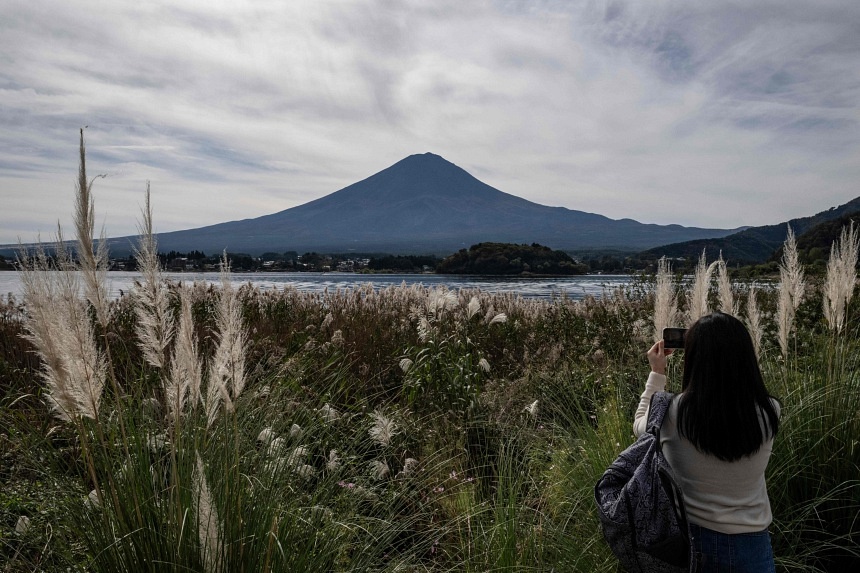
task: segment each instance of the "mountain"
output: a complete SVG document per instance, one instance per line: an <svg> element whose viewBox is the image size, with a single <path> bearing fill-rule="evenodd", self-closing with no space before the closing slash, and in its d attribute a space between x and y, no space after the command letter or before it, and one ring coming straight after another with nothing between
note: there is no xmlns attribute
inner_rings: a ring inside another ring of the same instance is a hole
<svg viewBox="0 0 860 573"><path fill-rule="evenodd" d="M730 230L690 228L674 225L664 226L640 223L629 219L613 220L603 216L564 208L540 205L498 190L480 181L459 167L437 155L426 153L408 157L366 179L309 203L270 215L195 229L158 235L159 250L218 252L226 248L230 251L256 254L266 251L377 252L446 254L480 242L539 243L556 249L613 248L634 250L685 240L725 236Z"/></svg>
<svg viewBox="0 0 860 573"><path fill-rule="evenodd" d="M664 256L671 258L698 258L705 248L709 259L716 258L721 250L724 259L734 264L757 264L769 260L785 241L788 224L798 238L808 231L821 224L839 219L860 210L860 196L847 203L808 217L797 218L779 224L748 228L721 238L699 239L669 244L647 250L639 254L639 258L654 259Z"/></svg>
<svg viewBox="0 0 860 573"><path fill-rule="evenodd" d="M563 250L613 248L634 251L680 241L725 236L735 230L693 228L671 225L643 224L630 219L614 220L600 215L558 207L547 207L500 191L480 181L459 167L437 155L427 153L410 156L368 178L311 202L270 215L187 230L158 234L159 251L218 253L225 249L234 253L256 254L285 251L423 253L446 254L483 242L528 244L536 243ZM110 239L111 252L118 255L127 252L135 237Z"/></svg>

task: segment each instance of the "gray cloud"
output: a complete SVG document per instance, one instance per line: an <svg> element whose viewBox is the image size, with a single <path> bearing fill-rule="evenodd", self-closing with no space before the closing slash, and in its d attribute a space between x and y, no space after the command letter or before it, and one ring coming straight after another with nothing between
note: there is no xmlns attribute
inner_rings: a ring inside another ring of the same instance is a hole
<svg viewBox="0 0 860 573"><path fill-rule="evenodd" d="M112 235L133 233L146 180L151 180L157 227L164 231L271 213L306 202L364 178L411 153L437 152L500 189L543 203L650 222L729 227L771 223L821 210L854 198L860 169L858 109L860 98L860 9L854 2L758 1L741 3L505 1L406 3L383 0L348 2L258 2L237 6L188 1L106 5L90 0L75 3L47 2L16 3L6 8L0 26L0 181L4 208L0 214L0 243L51 231L57 219L70 220L78 129L85 124L91 171L110 175L96 184L96 207Z"/></svg>

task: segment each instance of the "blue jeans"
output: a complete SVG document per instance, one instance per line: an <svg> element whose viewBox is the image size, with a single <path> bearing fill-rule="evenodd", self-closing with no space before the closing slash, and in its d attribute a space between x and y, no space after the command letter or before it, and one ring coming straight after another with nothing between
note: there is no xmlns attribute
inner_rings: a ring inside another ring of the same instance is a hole
<svg viewBox="0 0 860 573"><path fill-rule="evenodd" d="M767 530L753 533L725 534L690 523L692 549L699 562L698 572L705 573L776 573L770 536Z"/></svg>

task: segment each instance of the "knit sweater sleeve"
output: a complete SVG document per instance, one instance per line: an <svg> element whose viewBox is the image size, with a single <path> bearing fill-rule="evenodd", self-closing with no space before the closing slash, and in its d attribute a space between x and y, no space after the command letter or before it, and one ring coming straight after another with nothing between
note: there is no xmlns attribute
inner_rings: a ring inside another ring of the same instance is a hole
<svg viewBox="0 0 860 573"><path fill-rule="evenodd" d="M641 395L639 404L634 417L633 429L635 437L638 437L644 433L647 427L648 411L651 399L654 393L665 390L667 379L665 375L651 372L648 377L644 391Z"/></svg>

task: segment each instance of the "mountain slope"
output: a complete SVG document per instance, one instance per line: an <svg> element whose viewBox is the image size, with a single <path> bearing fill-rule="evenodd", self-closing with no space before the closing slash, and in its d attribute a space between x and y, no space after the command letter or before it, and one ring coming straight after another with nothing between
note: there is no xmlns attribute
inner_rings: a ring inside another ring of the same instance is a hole
<svg viewBox="0 0 860 573"><path fill-rule="evenodd" d="M540 205L503 192L483 183L462 169L437 155L427 153L408 157L373 176L309 203L267 216L158 235L159 250L218 252L224 250L256 254L266 251L296 251L343 252L347 251L445 254L481 242L540 243L556 249L615 248L633 250L692 239L724 236L734 231L644 224L629 219L613 220L600 215L558 207ZM113 252L129 243L126 239L111 239Z"/></svg>
<svg viewBox="0 0 860 573"><path fill-rule="evenodd" d="M812 216L793 219L779 224L749 228L721 238L701 239L669 244L643 251L639 256L647 259L665 256L672 258L699 258L704 248L707 252L709 260L716 258L721 250L724 259L734 264L755 264L764 262L771 258L775 251L780 249L786 238L787 224L791 226L797 238L817 225L841 218L854 212L860 210L860 196L847 203Z"/></svg>
<svg viewBox="0 0 860 573"><path fill-rule="evenodd" d="M860 220L860 211L850 211L840 217L819 223L808 229L802 234L797 236L796 243L800 262L806 265L813 265L824 269L831 253L831 246L838 241L843 230L853 222L856 228ZM771 256L769 260L777 262L781 261L783 248L779 247Z"/></svg>

